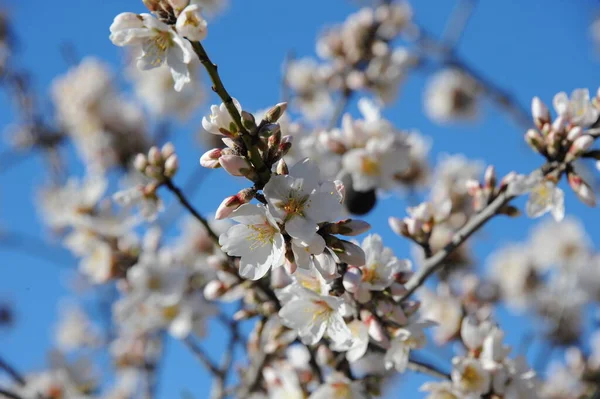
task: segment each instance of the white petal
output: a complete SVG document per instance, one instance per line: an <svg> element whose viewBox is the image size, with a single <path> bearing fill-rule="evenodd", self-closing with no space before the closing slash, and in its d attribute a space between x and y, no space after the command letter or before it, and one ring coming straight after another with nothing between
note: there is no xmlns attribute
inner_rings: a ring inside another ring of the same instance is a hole
<svg viewBox="0 0 600 399"><path fill-rule="evenodd" d="M287 221L285 225L285 229L290 236L297 239L308 242L314 239L318 227L316 223L303 217L295 215L291 219Z"/></svg>
<svg viewBox="0 0 600 399"><path fill-rule="evenodd" d="M339 345L346 345L352 341L352 334L350 330L339 313L333 312L329 318L327 329L327 333L330 339L334 342Z"/></svg>

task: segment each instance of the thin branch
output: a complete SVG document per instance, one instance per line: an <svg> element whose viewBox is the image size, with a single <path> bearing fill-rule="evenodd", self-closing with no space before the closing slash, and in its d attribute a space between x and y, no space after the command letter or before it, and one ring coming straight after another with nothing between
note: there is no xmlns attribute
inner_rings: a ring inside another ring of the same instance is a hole
<svg viewBox="0 0 600 399"><path fill-rule="evenodd" d="M4 370L16 383L22 386L26 386L26 381L24 377L13 367L5 360L1 357L0 358L0 369Z"/></svg>
<svg viewBox="0 0 600 399"><path fill-rule="evenodd" d="M2 388L0 388L0 397L3 398L5 397L11 399L26 399L21 396L11 391L6 390Z"/></svg>
<svg viewBox="0 0 600 399"><path fill-rule="evenodd" d="M223 372L214 363L208 356L202 348L189 337L186 337L183 341L186 346L193 352L196 357L203 365L209 372L215 376L220 376Z"/></svg>
<svg viewBox="0 0 600 399"><path fill-rule="evenodd" d="M437 378L450 380L451 376L447 373L441 371L434 366L425 362L413 359L410 359L408 363L407 368L413 371L420 373L429 375Z"/></svg>
<svg viewBox="0 0 600 399"><path fill-rule="evenodd" d="M440 269L444 266L444 261L466 240L489 220L498 213L498 211L516 197L506 190L501 193L486 207L469 219L467 223L455 233L449 243L443 248L424 261L423 265L410 279L405 286L407 290L400 300L401 301L407 298L426 282L428 277ZM561 171L567 166L564 164L558 164L550 163L544 165L540 170L546 175L556 170Z"/></svg>
<svg viewBox="0 0 600 399"><path fill-rule="evenodd" d="M447 23L442 36L442 40L449 48L456 49L472 16L477 4L477 0L458 0L458 1Z"/></svg>
<svg viewBox="0 0 600 399"><path fill-rule="evenodd" d="M258 138L250 134L244 126L241 119L241 115L234 103L232 98L226 89L219 75L217 65L213 63L200 42L191 42L192 46L200 61L208 73L213 84L212 89L221 99L233 120L241 133L241 137L246 146L250 160L254 166L256 171L260 178L262 185L266 184L270 177L270 170L265 164L261 154L254 140Z"/></svg>
<svg viewBox="0 0 600 399"><path fill-rule="evenodd" d="M208 222L193 206L187 199L183 193L173 182L169 177L164 180L164 186L168 188L178 199L181 204L202 224L213 241L218 245L219 241L219 238L210 226Z"/></svg>

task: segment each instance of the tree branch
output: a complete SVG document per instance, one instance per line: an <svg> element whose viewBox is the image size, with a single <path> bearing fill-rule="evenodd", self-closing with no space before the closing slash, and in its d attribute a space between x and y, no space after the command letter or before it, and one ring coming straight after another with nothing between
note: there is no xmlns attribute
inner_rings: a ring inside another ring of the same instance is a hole
<svg viewBox="0 0 600 399"><path fill-rule="evenodd" d="M214 363L208 356L202 348L189 337L186 337L183 341L186 346L195 354L197 358L209 372L215 376L221 376L222 372Z"/></svg>
<svg viewBox="0 0 600 399"><path fill-rule="evenodd" d="M0 398L4 398L15 399L26 399L11 391L6 390L2 388L0 388Z"/></svg>
<svg viewBox="0 0 600 399"><path fill-rule="evenodd" d="M170 178L166 178L163 183L178 199L181 204L203 225L211 239L219 246L219 238L210 226L208 222L191 204L187 199L183 193L173 182Z"/></svg>
<svg viewBox="0 0 600 399"><path fill-rule="evenodd" d="M432 376L436 378L451 380L451 376L447 373L441 371L434 366L429 364L428 363L413 359L410 359L408 363L407 368L412 371Z"/></svg>
<svg viewBox="0 0 600 399"><path fill-rule="evenodd" d="M22 386L26 386L26 381L24 377L13 367L6 361L1 357L0 358L0 369L4 370L16 383Z"/></svg>

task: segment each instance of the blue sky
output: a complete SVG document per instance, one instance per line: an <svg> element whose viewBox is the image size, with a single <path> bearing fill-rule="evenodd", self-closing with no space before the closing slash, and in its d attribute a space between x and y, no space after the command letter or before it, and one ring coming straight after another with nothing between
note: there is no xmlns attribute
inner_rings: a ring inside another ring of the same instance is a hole
<svg viewBox="0 0 600 399"><path fill-rule="evenodd" d="M459 53L470 65L513 93L521 104L527 107L535 94L549 103L556 92L585 86L595 91L599 84L600 59L589 36L589 27L598 5L590 0L505 0L496 2L484 1L478 6L459 46ZM305 0L298 2L271 0L231 0L231 7L212 21L205 47L215 62L228 89L249 110L260 109L278 102L281 62L290 49L299 57L313 55L315 39L326 24L343 21L347 14L357 9L356 2L341 0ZM55 75L64 73L68 65L61 53L61 46L68 45L77 57L92 55L105 60L117 70L122 67L121 51L108 41L108 28L114 16L123 11L144 11L139 0L63 0L59 3L35 0L3 1L12 17L19 43L18 63L32 72L32 79L45 109L49 109L49 85ZM65 284L76 262L59 247L41 257L22 251L9 251L0 245L0 300L9 300L17 309L15 329L0 332L0 354L25 371L44 366L46 348L51 344L53 323L57 315L57 302L68 294ZM433 139L432 162L441 152L458 153L496 165L500 175L514 169L525 173L542 163L522 142L523 131L494 106L486 103L482 119L471 125L438 126L427 119L422 113L422 90L427 77L418 71L410 77L396 102L383 113L399 127L418 130ZM55 245L40 222L32 199L45 178L43 160L34 156L0 176L0 228L42 238ZM175 398L185 389L199 398L205 397L208 387L204 373L181 344L170 341L158 390L160 398ZM476 254L481 261L491 251L513 240L523 239L535 222L526 218L494 220L476 239ZM386 220L389 215L402 216L406 204L401 198L389 197L366 218L400 257L410 257L408 245L389 230ZM240 184L219 170L210 173L194 197L194 204L205 213L213 212L224 196L235 193ZM181 154L181 172L177 179L180 183L198 166L197 161L203 150L193 141L199 117L189 124L175 126L175 142ZM421 0L414 3L416 20L438 36L454 4L452 0ZM590 235L596 244L600 241L600 218L569 194L566 200L568 212L584 218ZM3 92L0 96L0 127L14 121L14 112ZM223 344L218 327L214 325L207 344L216 357ZM513 342L522 331L519 318L506 318L505 325ZM411 375L405 379L409 396L416 397L417 379ZM81 174L80 166L72 162L73 173Z"/></svg>

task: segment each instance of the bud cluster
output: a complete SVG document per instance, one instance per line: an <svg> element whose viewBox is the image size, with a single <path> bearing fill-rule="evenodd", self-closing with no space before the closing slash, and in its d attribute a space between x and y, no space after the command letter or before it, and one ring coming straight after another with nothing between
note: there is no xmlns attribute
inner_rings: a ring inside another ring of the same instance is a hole
<svg viewBox="0 0 600 399"><path fill-rule="evenodd" d="M159 182L167 178L171 178L175 175L179 168L179 163L178 158L175 152L175 148L172 143L169 142L164 144L161 149L155 146L151 147L146 155L144 154L138 154L134 160L134 168L144 175Z"/></svg>
<svg viewBox="0 0 600 399"><path fill-rule="evenodd" d="M472 205L475 212L479 212L487 206L503 192L508 188L509 183L515 179L515 173L513 172L506 175L497 186L497 181L495 169L494 165L489 165L485 170L483 184L473 178L466 181L467 192L472 198ZM520 214L518 209L511 205L506 205L498 212L511 216L517 216Z"/></svg>

